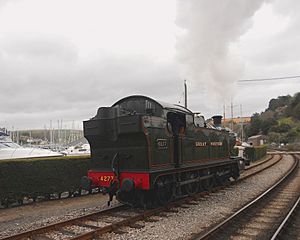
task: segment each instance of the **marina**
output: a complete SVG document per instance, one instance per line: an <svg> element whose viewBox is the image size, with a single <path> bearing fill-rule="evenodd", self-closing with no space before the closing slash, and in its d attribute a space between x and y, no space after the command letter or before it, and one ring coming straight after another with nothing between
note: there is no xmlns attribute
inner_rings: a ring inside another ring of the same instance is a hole
<svg viewBox="0 0 300 240"><path fill-rule="evenodd" d="M54 157L71 156L90 155L90 147L86 140L81 136L79 130L75 133L68 129L69 135L65 134L65 138L61 137L54 138L54 131L49 132L50 138L50 142L47 138L46 133L44 139L38 138L36 139L31 137L25 138L18 132L9 132L4 129L0 132L0 160L9 159L31 158L44 157ZM21 138L24 141L20 141ZM22 142L22 145L18 144Z"/></svg>
<svg viewBox="0 0 300 240"><path fill-rule="evenodd" d="M23 147L13 142L9 135L3 132L0 132L0 160L5 159L29 158L44 157L52 157L61 156L64 154L57 152L48 149L44 149L36 147Z"/></svg>

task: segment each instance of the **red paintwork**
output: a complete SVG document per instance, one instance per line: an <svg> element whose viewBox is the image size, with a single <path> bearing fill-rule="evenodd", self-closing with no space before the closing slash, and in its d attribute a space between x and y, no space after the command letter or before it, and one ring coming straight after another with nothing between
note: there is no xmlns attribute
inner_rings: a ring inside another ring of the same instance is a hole
<svg viewBox="0 0 300 240"><path fill-rule="evenodd" d="M120 180L121 184L124 178L132 179L134 181L134 185L136 189L140 189L149 190L150 188L150 178L149 173L137 173L127 172L124 172L120 173ZM110 182L115 179L114 174L113 172L99 172L91 170L89 171L88 172L88 176L92 181L92 186L95 187L108 187L110 186ZM106 181L102 180L106 179Z"/></svg>

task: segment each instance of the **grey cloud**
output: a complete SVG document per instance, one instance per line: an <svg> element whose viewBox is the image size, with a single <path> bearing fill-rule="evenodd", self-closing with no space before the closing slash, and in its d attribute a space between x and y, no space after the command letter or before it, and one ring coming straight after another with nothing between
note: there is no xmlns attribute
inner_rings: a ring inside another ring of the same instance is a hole
<svg viewBox="0 0 300 240"><path fill-rule="evenodd" d="M28 59L33 58L42 58L41 61L42 61L48 58L55 58L61 61L72 61L76 60L78 56L78 52L76 47L69 41L60 37L56 37L44 35L36 33L24 33L22 34L9 34L2 38L0 42L0 46L2 54L6 54L13 57L23 57Z"/></svg>
<svg viewBox="0 0 300 240"><path fill-rule="evenodd" d="M222 113L222 106L229 94L234 92L233 87L235 81L240 78L244 70L251 76L264 77L268 74L292 71L299 68L298 35L297 25L300 21L295 10L290 11L291 5L282 7L282 14L291 16L291 24L285 33L267 41L257 43L257 53L254 45L245 46L251 50L245 66L241 60L236 56L231 55L228 47L252 26L251 17L259 7L263 1L246 1L234 0L216 2L199 0L191 1L186 0L178 2L177 24L186 32L178 40L177 45L179 64L174 60L163 62L156 59L138 55L115 55L107 51L94 50L93 55L85 59L81 58L79 50L70 41L58 36L48 36L40 34L20 34L10 35L0 38L0 126L20 126L20 128L39 128L53 120L53 125L58 118L70 122L77 120L76 124L95 115L98 107L103 106L109 106L121 98L133 94L143 94L165 102L176 103L183 100L183 79L188 78L189 106L192 110L201 112L207 117L217 113ZM290 85L283 91L281 86L273 86L263 85L238 87L235 100L244 105L246 116L266 107L269 99L287 93L291 94L298 89L299 84ZM211 95L218 96L219 101L213 101ZM266 88L273 92L266 93ZM278 14L281 8L278 4ZM182 74L182 65L185 70ZM262 51L262 43L265 47Z"/></svg>
<svg viewBox="0 0 300 240"><path fill-rule="evenodd" d="M272 6L273 8L277 13L278 14L285 16L286 15L291 15L298 16L299 12L300 2L297 0L284 0L286 1L278 0L273 0L272 2Z"/></svg>
<svg viewBox="0 0 300 240"><path fill-rule="evenodd" d="M178 102L178 92L180 92L182 87L182 82L178 78L177 66L175 62L160 63L153 59L147 58L143 56L126 56L122 57L113 55L104 54L100 51L95 54L99 57L83 61L79 59L75 61L71 57L69 62L63 55L56 54L54 58L52 52L60 48L50 47L51 51L45 50L43 54L39 53L37 58L30 50L21 51L22 56L28 53L30 57L18 58L14 51L5 51L9 54L4 58L0 59L0 67L2 70L0 73L1 89L0 102L1 116L5 115L9 122L21 125L35 123L39 122L39 127L42 127L42 122L49 122L49 119L87 119L95 114L98 107L103 106L109 106L122 97L132 94L141 94L148 95L161 100ZM16 115L21 116L22 119L13 119ZM40 61L46 57L47 61ZM72 52L73 48L70 48L68 51ZM39 120L34 118L38 116Z"/></svg>
<svg viewBox="0 0 300 240"><path fill-rule="evenodd" d="M300 18L298 10L300 6L300 2L295 0L289 0L285 1L275 1L272 5L273 10L274 8L275 13L285 18L288 18L288 26L282 31L266 39L252 42L249 48L252 51L248 51L247 53L250 62L258 64L262 64L266 67L281 68L285 67L296 62L300 63L300 37L299 33L300 25ZM286 74L283 71L282 74Z"/></svg>
<svg viewBox="0 0 300 240"><path fill-rule="evenodd" d="M1 10L1 9L5 7L7 3L8 4L10 2L16 2L20 0L1 0L0 3L0 12Z"/></svg>

